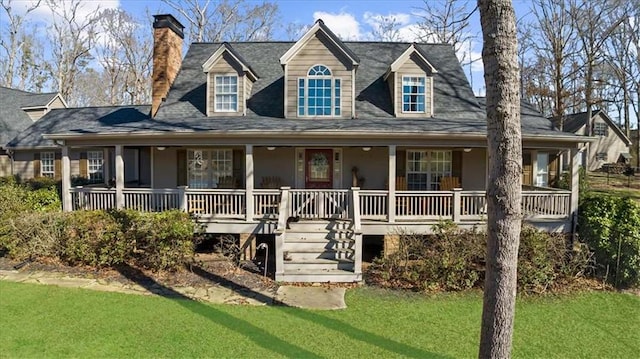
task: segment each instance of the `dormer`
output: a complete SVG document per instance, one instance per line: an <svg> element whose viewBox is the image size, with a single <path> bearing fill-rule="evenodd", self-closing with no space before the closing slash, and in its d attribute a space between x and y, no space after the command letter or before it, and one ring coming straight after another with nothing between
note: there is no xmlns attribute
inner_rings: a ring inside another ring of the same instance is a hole
<svg viewBox="0 0 640 359"><path fill-rule="evenodd" d="M250 96L253 84L258 79L257 75L243 58L233 49L231 45L225 42L216 50L202 66L203 72L207 74L206 108L207 116L213 117L224 116L246 116L246 103Z"/></svg>
<svg viewBox="0 0 640 359"><path fill-rule="evenodd" d="M394 115L401 118L431 117L434 115L433 92L433 74L438 72L427 59L427 57L423 50L416 44L412 44L391 64L384 77L388 84L393 103Z"/></svg>
<svg viewBox="0 0 640 359"><path fill-rule="evenodd" d="M284 90L285 118L315 119L334 118L351 118L355 116L355 75L360 59L319 19L280 59L284 72L285 83Z"/></svg>

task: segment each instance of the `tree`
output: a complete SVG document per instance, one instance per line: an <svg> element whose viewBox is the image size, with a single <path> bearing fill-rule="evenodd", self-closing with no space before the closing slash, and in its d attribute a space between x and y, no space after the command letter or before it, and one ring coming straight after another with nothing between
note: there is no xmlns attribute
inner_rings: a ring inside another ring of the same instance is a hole
<svg viewBox="0 0 640 359"><path fill-rule="evenodd" d="M7 18L7 27L3 27L0 37L0 47L4 53L0 61L0 72L4 75L0 79L0 84L7 87L13 87L14 78L19 71L28 72L27 67L30 63L21 60L25 60L25 56L29 57L30 48L25 48L25 42L29 46L32 35L26 33L24 27L28 14L37 9L41 5L41 0L39 0L27 7L25 12L21 15L14 12L13 4L11 0L0 0L0 5L3 9ZM24 85L22 82L20 89L24 89Z"/></svg>
<svg viewBox="0 0 640 359"><path fill-rule="evenodd" d="M76 105L73 98L76 76L86 68L92 58L91 51L96 43L96 29L99 18L99 8L85 16L81 15L82 5L81 0L47 0L47 4L53 13L53 23L49 32L49 38L52 45L52 58L49 70L52 76L57 82L57 88L64 99L74 106Z"/></svg>
<svg viewBox="0 0 640 359"><path fill-rule="evenodd" d="M257 4L243 0L223 0L215 2L215 7L210 0L162 0L181 14L186 21L190 42L250 41L269 40L272 36L273 28L276 23L276 17L278 13L278 7L276 3L267 1Z"/></svg>
<svg viewBox="0 0 640 359"><path fill-rule="evenodd" d="M487 191L488 219L488 239L481 335L479 358L510 358L517 283L517 257L521 224L521 180L522 160L520 110L520 93L519 89L520 75L517 56L517 38L515 14L511 0L478 0L483 38L482 58L484 65L484 74L487 90L486 103L489 161L489 187Z"/></svg>

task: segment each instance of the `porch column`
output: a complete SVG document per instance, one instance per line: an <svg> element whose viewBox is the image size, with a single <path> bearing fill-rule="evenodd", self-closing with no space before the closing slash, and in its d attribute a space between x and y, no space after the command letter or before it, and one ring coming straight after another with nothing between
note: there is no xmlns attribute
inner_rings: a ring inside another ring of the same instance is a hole
<svg viewBox="0 0 640 359"><path fill-rule="evenodd" d="M254 214L254 203L253 199L254 181L254 175L253 152L253 147L250 143L245 146L245 165L246 177L245 181L246 213L246 221L252 221Z"/></svg>
<svg viewBox="0 0 640 359"><path fill-rule="evenodd" d="M580 167L582 156L581 151L577 148L572 148L570 154L571 152L571 190L569 218L571 219L572 229L571 227L571 232L574 233L577 225L578 217L579 191L579 181Z"/></svg>
<svg viewBox="0 0 640 359"><path fill-rule="evenodd" d="M395 195L396 187L396 145L389 145L389 159L388 170L389 168L388 177L388 223L395 223L396 205L396 193Z"/></svg>
<svg viewBox="0 0 640 359"><path fill-rule="evenodd" d="M124 195L123 191L124 187L124 170L123 149L123 145L115 145L115 168L116 190L116 208L121 210L124 206Z"/></svg>
<svg viewBox="0 0 640 359"><path fill-rule="evenodd" d="M62 146L61 171L62 169L61 178L61 183L63 211L72 211L71 185L70 161L69 158L69 146Z"/></svg>

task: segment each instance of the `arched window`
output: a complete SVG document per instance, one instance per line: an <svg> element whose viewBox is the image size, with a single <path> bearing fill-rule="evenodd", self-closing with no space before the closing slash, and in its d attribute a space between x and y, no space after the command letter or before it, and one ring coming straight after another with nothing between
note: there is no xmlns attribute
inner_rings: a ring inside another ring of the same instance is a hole
<svg viewBox="0 0 640 359"><path fill-rule="evenodd" d="M306 78L299 78L298 87L298 116L341 116L341 79L333 77L330 69L323 65L314 65L309 70Z"/></svg>

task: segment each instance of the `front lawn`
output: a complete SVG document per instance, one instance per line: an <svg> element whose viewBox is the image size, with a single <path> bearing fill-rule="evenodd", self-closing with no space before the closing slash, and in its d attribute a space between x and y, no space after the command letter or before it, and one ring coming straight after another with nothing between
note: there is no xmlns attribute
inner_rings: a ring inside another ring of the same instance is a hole
<svg viewBox="0 0 640 359"><path fill-rule="evenodd" d="M349 290L347 298L348 309L341 311L313 311L282 307L262 307L227 305L210 305L186 300L139 296L35 285L0 282L0 357L241 357L245 358L300 357L310 358L329 357L379 357L444 358L477 357L481 304L480 293L427 296L364 288ZM640 351L640 297L628 294L606 293L585 293L566 297L520 298L517 308L514 343L514 357L635 357Z"/></svg>

